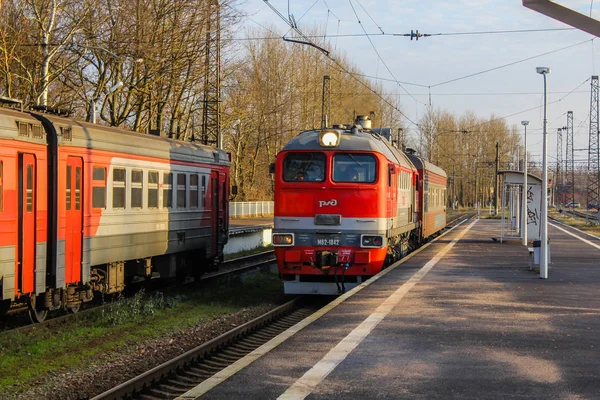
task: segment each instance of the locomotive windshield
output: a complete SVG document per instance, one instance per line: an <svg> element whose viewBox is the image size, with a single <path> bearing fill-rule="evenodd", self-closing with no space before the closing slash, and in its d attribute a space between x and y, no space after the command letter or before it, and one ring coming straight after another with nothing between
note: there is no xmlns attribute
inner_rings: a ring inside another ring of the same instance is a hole
<svg viewBox="0 0 600 400"><path fill-rule="evenodd" d="M333 158L333 181L338 182L354 182L371 183L375 182L376 176L376 160L374 156L367 154L349 154L336 154Z"/></svg>
<svg viewBox="0 0 600 400"><path fill-rule="evenodd" d="M326 158L323 153L301 152L303 153L291 153L287 154L284 160L283 171L283 179L287 182L299 182L303 181L322 182L325 178L325 166Z"/></svg>

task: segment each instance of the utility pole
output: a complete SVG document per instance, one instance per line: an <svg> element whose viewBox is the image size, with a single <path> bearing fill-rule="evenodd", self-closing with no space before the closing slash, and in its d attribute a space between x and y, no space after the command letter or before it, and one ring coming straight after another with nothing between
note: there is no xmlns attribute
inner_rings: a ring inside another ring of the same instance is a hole
<svg viewBox="0 0 600 400"><path fill-rule="evenodd" d="M562 190L562 177L563 173L562 168L562 158L563 152L562 150L563 146L562 133L563 129L558 127L557 132L557 162L555 180L554 184L555 198L555 205L560 206L562 198L561 194Z"/></svg>
<svg viewBox="0 0 600 400"><path fill-rule="evenodd" d="M329 122L331 117L331 99L330 80L330 76L325 74L323 78L322 97L322 116L321 129L327 128Z"/></svg>
<svg viewBox="0 0 600 400"><path fill-rule="evenodd" d="M220 136L220 93L221 89L220 70L220 0L208 0L207 3L205 57L205 81L203 105L203 109L202 130L201 134L203 144L213 143L217 146L221 143Z"/></svg>
<svg viewBox="0 0 600 400"><path fill-rule="evenodd" d="M574 163L573 130L573 111L567 111L567 123L566 128L567 132L566 145L566 175L565 200L565 204L575 201L575 181L574 176L575 172Z"/></svg>
<svg viewBox="0 0 600 400"><path fill-rule="evenodd" d="M598 76L592 76L591 85L590 120L589 141L588 164L588 177L586 209L586 222L588 222L589 212L589 207L590 203L594 203L598 204L599 200L600 162L599 135L599 124L600 120L599 109L599 89ZM600 221L600 211L598 217Z"/></svg>
<svg viewBox="0 0 600 400"><path fill-rule="evenodd" d="M455 202L456 204L455 197L455 167L453 164L452 177L452 209L455 209Z"/></svg>
<svg viewBox="0 0 600 400"><path fill-rule="evenodd" d="M495 182L494 193L494 205L495 211L494 215L498 216L498 208L497 204L498 196L498 184L499 162L499 142L497 142L496 145L495 172L496 171L494 182Z"/></svg>

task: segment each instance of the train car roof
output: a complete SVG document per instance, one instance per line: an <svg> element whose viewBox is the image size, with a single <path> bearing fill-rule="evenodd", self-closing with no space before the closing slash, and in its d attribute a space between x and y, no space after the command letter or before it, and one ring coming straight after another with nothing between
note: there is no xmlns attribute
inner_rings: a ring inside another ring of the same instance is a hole
<svg viewBox="0 0 600 400"><path fill-rule="evenodd" d="M410 154L409 153L408 157L418 169L424 169L444 177L448 177L447 176L446 172L441 168L431 163L416 155Z"/></svg>
<svg viewBox="0 0 600 400"><path fill-rule="evenodd" d="M43 128L41 122L29 114L14 109L6 108L0 108L0 138L6 139L10 139L43 145L47 144ZM21 134L19 125L22 123L29 125L26 135ZM41 131L34 132L32 128L37 126Z"/></svg>
<svg viewBox="0 0 600 400"><path fill-rule="evenodd" d="M74 146L149 157L166 158L172 160L186 162L200 162L214 164L229 165L229 157L225 151L195 142L181 141L153 135L135 132L119 128L93 124L69 118L61 117L49 114L36 113L32 112L33 115L50 122L57 131L59 146ZM71 128L71 140L61 136L61 132L66 128Z"/></svg>
<svg viewBox="0 0 600 400"><path fill-rule="evenodd" d="M341 138L338 146L327 148L320 145L319 138L319 134L322 130L316 130L304 131L292 139L283 147L282 151L311 151L309 150L322 151L326 150L333 151L347 151L345 152L360 151L375 152L383 154L388 160L393 161L403 166L413 169L415 168L408 158L406 154L392 146L392 144L384 137L378 134L364 130L353 130L339 129L327 129L337 131L341 133Z"/></svg>

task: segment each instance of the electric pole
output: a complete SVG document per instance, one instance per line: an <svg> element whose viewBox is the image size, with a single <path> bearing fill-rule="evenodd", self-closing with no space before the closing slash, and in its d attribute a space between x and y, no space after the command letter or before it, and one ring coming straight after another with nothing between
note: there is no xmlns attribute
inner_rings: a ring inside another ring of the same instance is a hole
<svg viewBox="0 0 600 400"><path fill-rule="evenodd" d="M496 145L496 149L495 168L496 172L494 182L495 182L494 193L494 203L495 213L494 215L498 216L498 208L497 204L498 196L498 184L499 162L499 142L497 142Z"/></svg>

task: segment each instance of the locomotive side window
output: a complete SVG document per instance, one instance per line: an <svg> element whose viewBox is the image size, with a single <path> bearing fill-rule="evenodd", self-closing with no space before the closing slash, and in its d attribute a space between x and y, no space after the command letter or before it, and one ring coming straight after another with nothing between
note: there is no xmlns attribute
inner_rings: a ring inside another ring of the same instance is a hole
<svg viewBox="0 0 600 400"><path fill-rule="evenodd" d="M132 170L131 181L131 208L142 208L143 202L143 170Z"/></svg>
<svg viewBox="0 0 600 400"><path fill-rule="evenodd" d="M93 167L92 186L92 208L106 208L106 168L100 167Z"/></svg>
<svg viewBox="0 0 600 400"><path fill-rule="evenodd" d="M163 208L172 208L172 192L173 174L171 173L164 173L163 176Z"/></svg>
<svg viewBox="0 0 600 400"><path fill-rule="evenodd" d="M186 178L187 178L186 174L180 174L177 174L177 207L180 208L185 208L186 206Z"/></svg>
<svg viewBox="0 0 600 400"><path fill-rule="evenodd" d="M287 182L296 182L305 181L322 182L325 178L325 164L326 158L324 153L308 153L304 152L302 153L290 153L284 158L283 175L283 180Z"/></svg>
<svg viewBox="0 0 600 400"><path fill-rule="evenodd" d="M0 212L4 211L3 210L3 163L4 162L0 161Z"/></svg>
<svg viewBox="0 0 600 400"><path fill-rule="evenodd" d="M344 154L340 153L333 156L333 181L338 182L354 182L371 183L375 182L376 176L376 169L377 163L374 156L369 154Z"/></svg>
<svg viewBox="0 0 600 400"><path fill-rule="evenodd" d="M148 208L158 208L159 200L158 181L159 175L158 171L148 171L148 192L147 196L148 198Z"/></svg>
<svg viewBox="0 0 600 400"><path fill-rule="evenodd" d="M190 208L198 208L198 174L191 174L190 177Z"/></svg>
<svg viewBox="0 0 600 400"><path fill-rule="evenodd" d="M113 171L113 180L112 184L113 188L113 205L112 205L114 209L124 209L126 201L126 170L121 168L114 168Z"/></svg>

